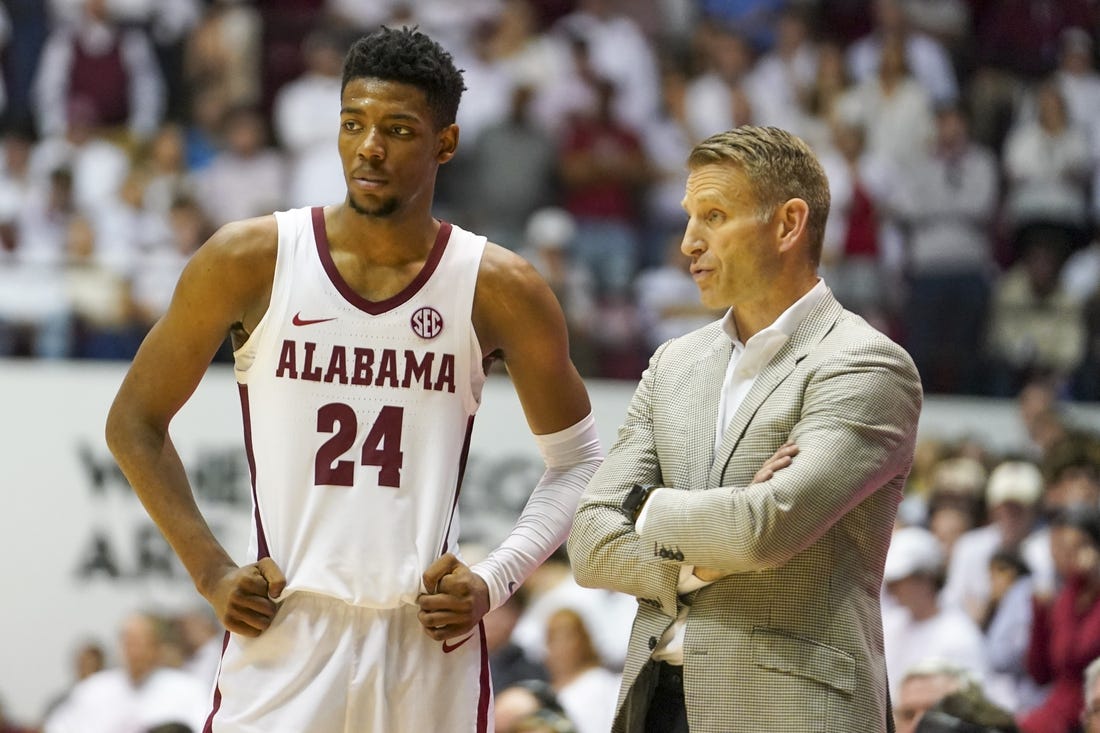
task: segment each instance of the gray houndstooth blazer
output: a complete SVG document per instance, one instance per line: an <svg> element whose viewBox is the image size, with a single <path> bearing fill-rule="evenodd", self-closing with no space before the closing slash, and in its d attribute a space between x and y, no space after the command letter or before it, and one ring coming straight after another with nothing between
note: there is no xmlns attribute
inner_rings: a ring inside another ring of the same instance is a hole
<svg viewBox="0 0 1100 733"><path fill-rule="evenodd" d="M612 450L586 489L567 545L578 583L634 594L640 602L630 638L614 732L639 731L623 704L658 639L674 619L681 604L690 604L684 647L684 691L692 733L880 733L886 729L887 691L879 600L883 565L897 508L911 464L922 396L918 373L905 351L827 294L762 372L730 423L716 456L713 440L719 401L732 344L717 322L662 345L650 359ZM675 488L652 495L641 535L617 509L634 482ZM680 598L675 586L681 563L725 570L729 576ZM756 470L790 437L801 449L796 459L767 482L750 486Z"/></svg>

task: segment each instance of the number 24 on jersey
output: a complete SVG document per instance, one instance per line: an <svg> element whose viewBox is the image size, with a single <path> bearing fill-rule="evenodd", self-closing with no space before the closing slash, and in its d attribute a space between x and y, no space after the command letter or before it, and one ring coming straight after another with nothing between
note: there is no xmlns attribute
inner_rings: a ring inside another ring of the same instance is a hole
<svg viewBox="0 0 1100 733"><path fill-rule="evenodd" d="M345 403L328 403L319 408L317 416L317 432L333 434L320 447L315 455L314 485L354 486L356 462L344 457L357 441L358 419L354 409ZM378 467L378 485L399 489L403 455L401 444L404 408L395 406L383 406L367 434L358 461L363 467Z"/></svg>

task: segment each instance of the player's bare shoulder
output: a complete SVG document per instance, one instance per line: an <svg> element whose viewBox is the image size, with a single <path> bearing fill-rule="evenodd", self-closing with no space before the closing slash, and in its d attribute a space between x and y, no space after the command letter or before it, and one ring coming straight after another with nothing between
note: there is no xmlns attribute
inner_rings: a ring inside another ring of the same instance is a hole
<svg viewBox="0 0 1100 733"><path fill-rule="evenodd" d="M530 262L517 253L491 242L487 242L478 273L478 286L476 299L480 300L484 296L490 297L503 291L513 296L532 288L548 287L542 277Z"/></svg>
<svg viewBox="0 0 1100 733"><path fill-rule="evenodd" d="M222 311L231 323L241 324L247 329L256 323L267 307L274 275L278 246L278 232L275 217L271 215L227 223L222 226L206 241L192 257L181 278L176 297L185 306L193 304Z"/></svg>
<svg viewBox="0 0 1100 733"><path fill-rule="evenodd" d="M489 241L486 246L480 266L474 302L474 323L480 340L487 353L503 348L519 333L535 334L544 328L564 328L564 318L557 300L548 284L532 264L518 254Z"/></svg>
<svg viewBox="0 0 1100 733"><path fill-rule="evenodd" d="M244 275L273 274L278 246L278 230L276 220L272 214L228 223L221 226L196 253L196 258L201 255L222 267Z"/></svg>

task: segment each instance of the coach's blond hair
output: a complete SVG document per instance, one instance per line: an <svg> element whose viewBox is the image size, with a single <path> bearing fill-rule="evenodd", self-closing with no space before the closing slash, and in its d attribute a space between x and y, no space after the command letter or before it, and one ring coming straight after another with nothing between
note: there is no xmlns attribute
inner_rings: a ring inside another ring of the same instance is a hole
<svg viewBox="0 0 1100 733"><path fill-rule="evenodd" d="M807 235L809 239L809 254L815 266L819 263L830 202L828 181L817 157L802 139L778 127L763 127L746 125L713 135L697 144L688 157L688 167L693 170L706 165L731 164L740 169L747 177L755 195L761 220L767 221L779 206L794 198L802 198L808 205Z"/></svg>

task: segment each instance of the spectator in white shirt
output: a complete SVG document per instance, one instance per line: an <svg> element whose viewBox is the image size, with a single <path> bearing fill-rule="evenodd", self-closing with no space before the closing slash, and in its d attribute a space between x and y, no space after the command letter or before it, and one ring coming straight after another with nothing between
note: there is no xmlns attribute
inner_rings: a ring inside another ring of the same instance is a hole
<svg viewBox="0 0 1100 733"><path fill-rule="evenodd" d="M935 135L935 126L933 98L914 76L901 39L889 38L881 45L874 74L859 80L838 102L838 112L848 121L861 123L866 129L866 142L868 151L903 166L919 161L929 150Z"/></svg>
<svg viewBox="0 0 1100 733"><path fill-rule="evenodd" d="M754 122L757 89L750 73L753 67L753 51L748 41L735 30L721 26L703 24L697 31L697 44L700 48L704 70L690 80L685 91L685 124L692 140L698 141L718 132Z"/></svg>
<svg viewBox="0 0 1100 733"><path fill-rule="evenodd" d="M806 11L796 7L787 7L781 11L775 23L776 43L772 49L757 60L750 74L753 88L763 92L756 97L757 103L754 113L754 123L764 125L773 125L785 128L804 136L806 126L804 109L817 76L818 60L817 49L811 38Z"/></svg>
<svg viewBox="0 0 1100 733"><path fill-rule="evenodd" d="M266 124L259 111L253 108L243 107L230 110L223 123L223 138L226 146L196 178L196 194L206 214L215 227L230 221L267 214L285 207L286 184L285 163L281 152L268 145Z"/></svg>
<svg viewBox="0 0 1100 733"><path fill-rule="evenodd" d="M568 38L577 37L584 40L588 47L592 67L599 76L611 80L619 91L614 104L614 115L619 122L639 129L655 114L659 103L659 79L656 60L652 45L635 22L629 17L615 10L616 3L606 0L580 0L575 11L561 18L554 26L553 32Z"/></svg>
<svg viewBox="0 0 1100 733"><path fill-rule="evenodd" d="M1019 548L1024 561L1039 574L1046 572L1050 565L1041 556L1050 554L1043 536L1033 534L1037 528L1039 502L1043 492L1043 478L1038 466L1026 461L1005 461L991 472L985 491L986 502L991 522L986 525L969 531L959 538L953 551L941 600L946 604L960 608L977 622L987 615L991 592L989 562L997 550Z"/></svg>
<svg viewBox="0 0 1100 733"><path fill-rule="evenodd" d="M904 527L894 533L884 567L884 585L895 603L883 611L884 646L887 674L891 682L891 694L896 697L900 691L899 684L909 669L921 662L936 658L956 660L963 665L979 680L984 680L987 670L982 634L975 622L959 609L941 604L937 598L943 582L945 556L937 539L927 530L917 527Z"/></svg>
<svg viewBox="0 0 1100 733"><path fill-rule="evenodd" d="M287 206L297 207L323 202L337 202L344 199L346 188L337 147L342 65L347 45L341 35L332 29L321 28L310 33L304 41L302 51L306 69L302 74L282 87L274 98L273 125L277 138L290 157L290 187Z"/></svg>
<svg viewBox="0 0 1100 733"><path fill-rule="evenodd" d="M124 666L98 672L77 684L70 695L45 721L43 733L143 733L154 726L180 722L195 731L201 730L211 706L209 687L185 672L163 666L161 660L161 643L157 620L150 615L138 613L127 618L121 629L120 643Z"/></svg>
<svg viewBox="0 0 1100 733"><path fill-rule="evenodd" d="M1035 92L1035 119L1020 117L1006 139L1003 161L1008 184L1005 204L1008 221L1017 231L1025 224L1037 221L1055 223L1079 233L1085 225L1088 217L1088 188L1093 171L1093 159L1086 130L1078 126L1070 116L1067 101L1056 80L1051 79L1041 84Z"/></svg>
<svg viewBox="0 0 1100 733"><path fill-rule="evenodd" d="M951 59L945 48L934 37L912 28L901 0L877 0L871 5L875 24L872 32L852 43L848 49L848 64L854 78L859 82L874 77L884 45L896 41L902 44L907 65L918 82L936 103L953 102L958 98L958 83Z"/></svg>
<svg viewBox="0 0 1100 733"><path fill-rule="evenodd" d="M89 213L100 207L110 205L117 200L119 191L131 167L129 156L121 146L98 134L96 112L86 100L77 98L69 101L65 107L66 126L61 134L40 139L33 149L29 163L32 185L42 188L56 170L63 167L71 171L74 202L77 207Z"/></svg>
<svg viewBox="0 0 1100 733"><path fill-rule="evenodd" d="M547 658L546 665L552 686L566 714L576 727L578 733L604 733L611 729L621 676L603 667L581 615L575 610L564 608L552 613L546 625Z"/></svg>

